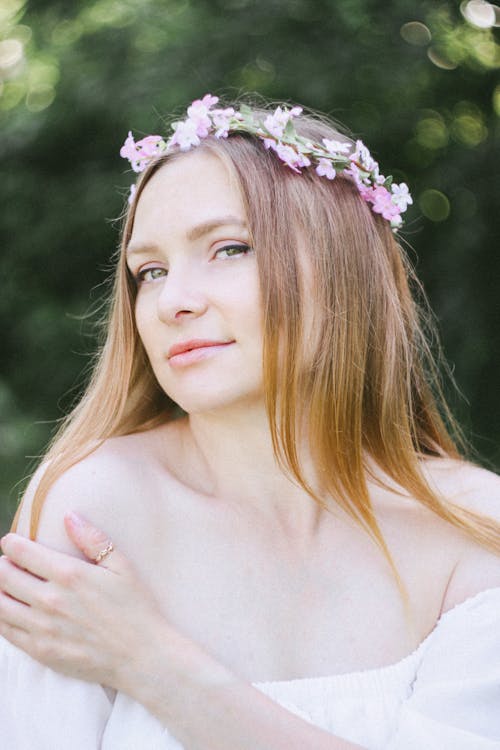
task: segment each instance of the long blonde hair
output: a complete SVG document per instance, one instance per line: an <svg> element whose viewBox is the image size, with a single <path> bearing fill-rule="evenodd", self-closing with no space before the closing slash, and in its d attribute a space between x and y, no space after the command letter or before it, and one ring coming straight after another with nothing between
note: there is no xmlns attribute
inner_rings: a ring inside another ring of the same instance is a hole
<svg viewBox="0 0 500 750"><path fill-rule="evenodd" d="M396 240L386 220L374 214L360 196L349 178L341 175L329 182L308 168L299 176L287 168L253 136L233 133L226 140L207 137L199 147L221 159L240 186L259 269L264 315L263 375L267 409L275 453L282 466L324 508L335 501L373 537L394 568L371 503L366 479L372 473L366 460L368 455L387 476L429 509L488 548L500 553L500 526L493 520L461 507L439 495L428 485L420 461L427 456L464 458L466 445L445 401L440 383L439 365L429 346L429 334L438 341L424 296L402 246ZM176 408L157 383L140 340L134 320L135 286L125 263L125 251L131 235L137 201L150 176L172 159L183 158L182 152L159 157L140 177L135 198L125 218L104 343L97 355L92 376L82 399L60 428L44 458L46 468L35 491L30 519L30 538L36 539L41 509L49 488L63 472L92 452L108 438L149 429L174 417ZM304 479L298 449L298 432L305 423L322 492L318 493ZM304 262L312 269L314 297L314 336L308 342L306 367L304 312ZM313 115L296 118L297 131L312 139L339 138L338 129ZM15 531L20 508L12 524ZM418 304L411 291L418 293Z"/></svg>

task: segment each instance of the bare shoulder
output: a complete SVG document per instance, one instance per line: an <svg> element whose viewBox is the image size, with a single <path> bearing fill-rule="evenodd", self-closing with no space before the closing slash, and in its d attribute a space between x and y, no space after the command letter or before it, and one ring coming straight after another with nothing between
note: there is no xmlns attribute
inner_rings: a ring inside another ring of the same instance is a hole
<svg viewBox="0 0 500 750"><path fill-rule="evenodd" d="M452 459L429 459L423 466L424 473L434 488L448 499L468 509L500 520L500 476L495 473L470 462Z"/></svg>
<svg viewBox="0 0 500 750"><path fill-rule="evenodd" d="M426 470L429 480L436 490L449 500L464 508L492 520L498 524L498 554L490 550L464 534L460 551L460 555L449 582L443 601L443 612L487 589L500 587L500 476L493 472L467 462L448 459L427 462Z"/></svg>
<svg viewBox="0 0 500 750"><path fill-rule="evenodd" d="M147 491L154 475L152 468L155 453L150 450L151 437L145 432L106 440L102 445L61 474L51 486L43 503L36 540L59 551L82 557L82 553L71 543L65 531L63 520L65 514L72 509L120 541L130 534L129 530L132 517L137 515L138 500L142 498L146 502L151 493ZM16 533L28 536L32 506L35 493L47 466L43 464L33 476L24 495Z"/></svg>

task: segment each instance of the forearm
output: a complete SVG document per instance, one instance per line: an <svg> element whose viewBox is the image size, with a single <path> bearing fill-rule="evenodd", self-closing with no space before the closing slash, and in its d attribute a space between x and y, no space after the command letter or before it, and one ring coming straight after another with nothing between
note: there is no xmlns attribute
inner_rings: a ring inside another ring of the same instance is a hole
<svg viewBox="0 0 500 750"><path fill-rule="evenodd" d="M332 735L300 718L279 705L247 683L236 681L226 686L203 691L202 700L196 703L196 708L188 703L190 713L186 725L177 732L177 737L187 750L361 750L359 746Z"/></svg>
<svg viewBox="0 0 500 750"><path fill-rule="evenodd" d="M157 642L165 647L152 652L129 669L123 690L155 716L188 750L363 750L360 746L334 736L296 716L273 701L256 688L239 678L191 642L177 636L160 638Z"/></svg>

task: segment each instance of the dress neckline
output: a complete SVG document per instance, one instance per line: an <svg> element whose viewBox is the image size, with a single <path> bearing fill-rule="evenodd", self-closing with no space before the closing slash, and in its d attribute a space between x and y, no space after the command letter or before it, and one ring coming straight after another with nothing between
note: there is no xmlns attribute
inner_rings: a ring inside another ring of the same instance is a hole
<svg viewBox="0 0 500 750"><path fill-rule="evenodd" d="M483 598L493 595L500 595L500 587L491 587L471 596L442 613L429 633L412 652L397 661L384 666L320 676L301 677L284 680L257 681L250 683L257 688L265 688L277 686L321 684L344 678L348 680L362 676L373 676L377 674L401 670L419 658L421 653L435 634L438 628L458 613L475 605Z"/></svg>

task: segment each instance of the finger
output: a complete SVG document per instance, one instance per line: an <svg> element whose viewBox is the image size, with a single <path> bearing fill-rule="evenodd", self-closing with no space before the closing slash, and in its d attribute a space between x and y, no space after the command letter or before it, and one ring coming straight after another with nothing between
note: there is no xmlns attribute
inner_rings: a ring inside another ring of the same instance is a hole
<svg viewBox="0 0 500 750"><path fill-rule="evenodd" d="M0 558L0 590L19 601L32 606L41 600L46 589L47 583L41 579L27 571L17 566L5 555Z"/></svg>
<svg viewBox="0 0 500 750"><path fill-rule="evenodd" d="M28 633L33 624L33 614L30 606L11 598L10 596L0 591L0 622L11 627L20 628Z"/></svg>
<svg viewBox="0 0 500 750"><path fill-rule="evenodd" d="M63 583L71 573L86 563L72 556L61 553L16 533L9 533L1 539L0 545L5 555L18 566L43 579L57 581Z"/></svg>
<svg viewBox="0 0 500 750"><path fill-rule="evenodd" d="M13 645L30 654L30 648L32 644L32 640L31 636L27 631L9 624L0 619L0 635L7 640Z"/></svg>
<svg viewBox="0 0 500 750"><path fill-rule="evenodd" d="M88 559L99 564L99 567L105 568L114 572L120 572L127 564L125 557L114 548L111 539L107 533L93 525L80 515L73 512L69 512L64 517L65 528L72 542L86 555Z"/></svg>
<svg viewBox="0 0 500 750"><path fill-rule="evenodd" d="M49 648L49 654L60 650L58 645L54 646L52 640L49 640L49 647L47 647L47 641L36 636L33 632L7 623L0 619L0 636L4 638L14 646L20 649L35 660L52 667L60 672L60 664L50 664L44 657ZM40 652L40 646L44 647Z"/></svg>

